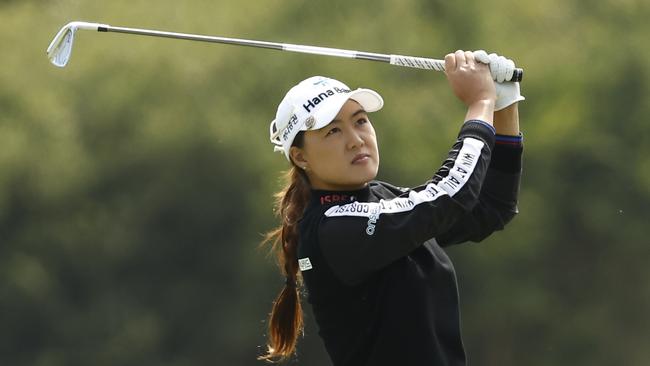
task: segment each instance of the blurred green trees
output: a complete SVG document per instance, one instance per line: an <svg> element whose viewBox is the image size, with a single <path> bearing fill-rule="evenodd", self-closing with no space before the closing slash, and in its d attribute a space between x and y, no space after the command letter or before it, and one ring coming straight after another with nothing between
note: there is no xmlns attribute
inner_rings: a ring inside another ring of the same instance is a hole
<svg viewBox="0 0 650 366"><path fill-rule="evenodd" d="M459 275L466 345L472 365L647 365L650 361L649 276L650 130L648 126L650 83L649 3L638 0L596 2L546 0L530 3L501 0L486 3L423 1L241 1L143 4L123 1L97 2L59 1L0 1L0 41L3 46L0 91L0 365L254 365L264 343L264 320L282 280L263 250L256 249L262 234L274 225L271 194L279 188L278 176L287 163L272 152L267 128L286 89L307 76L322 74L380 91L387 106L372 117L379 136L382 165L379 178L401 185L416 185L436 169L465 115L440 74L359 61L121 35L79 32L70 64L64 70L51 66L44 55L47 44L62 25L72 20L393 53L438 57L456 49L484 49L508 55L527 71L521 88L527 99L520 107L526 147L520 214L506 229L481 244L461 245L450 250ZM299 345L298 365L329 365L309 316L305 337Z"/></svg>

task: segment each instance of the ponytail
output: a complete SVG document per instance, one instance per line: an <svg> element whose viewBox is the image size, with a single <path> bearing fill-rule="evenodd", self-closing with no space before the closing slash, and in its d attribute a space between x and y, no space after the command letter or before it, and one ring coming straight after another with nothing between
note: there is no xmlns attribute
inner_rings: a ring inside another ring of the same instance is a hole
<svg viewBox="0 0 650 366"><path fill-rule="evenodd" d="M272 253L276 256L277 263L281 272L286 278L285 285L275 300L268 321L268 330L267 353L257 359L273 362L280 362L286 360L294 354L298 337L303 331L303 318L299 290L299 286L302 281L298 268L297 249L299 235L297 225L309 200L311 190L308 179L304 171L293 165L285 174L286 183L285 188L276 194L275 212L281 219L281 225L267 233L262 244L270 244ZM301 133L293 144L302 143Z"/></svg>

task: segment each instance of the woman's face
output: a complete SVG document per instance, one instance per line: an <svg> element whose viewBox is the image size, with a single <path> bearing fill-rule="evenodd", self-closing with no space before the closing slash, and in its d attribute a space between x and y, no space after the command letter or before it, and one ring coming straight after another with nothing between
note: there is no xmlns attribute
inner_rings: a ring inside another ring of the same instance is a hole
<svg viewBox="0 0 650 366"><path fill-rule="evenodd" d="M375 132L366 113L360 105L355 100L348 100L331 123L321 129L306 131L304 135L304 144L302 148L291 147L291 156L298 167L304 167L313 188L327 190L352 190L362 188L377 175L379 163L379 157Z"/></svg>

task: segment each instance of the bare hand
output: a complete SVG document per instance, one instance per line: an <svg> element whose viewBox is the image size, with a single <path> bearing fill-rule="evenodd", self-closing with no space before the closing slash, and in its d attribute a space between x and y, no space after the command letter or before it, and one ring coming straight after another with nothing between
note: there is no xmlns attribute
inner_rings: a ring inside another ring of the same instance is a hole
<svg viewBox="0 0 650 366"><path fill-rule="evenodd" d="M489 67L485 64L476 61L473 52L459 50L445 56L445 72L453 92L468 108L477 102L489 102L493 103L496 99L496 93Z"/></svg>

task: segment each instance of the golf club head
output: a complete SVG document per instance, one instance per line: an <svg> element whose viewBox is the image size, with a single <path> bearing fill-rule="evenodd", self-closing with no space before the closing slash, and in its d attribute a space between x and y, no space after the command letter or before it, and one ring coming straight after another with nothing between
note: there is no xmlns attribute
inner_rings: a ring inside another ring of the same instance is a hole
<svg viewBox="0 0 650 366"><path fill-rule="evenodd" d="M51 62L53 64L58 67L65 67L69 60L71 55L75 34L78 29L97 30L102 26L107 27L106 25L94 23L80 22L74 21L76 22L71 22L62 27L51 42L47 49L47 55Z"/></svg>

